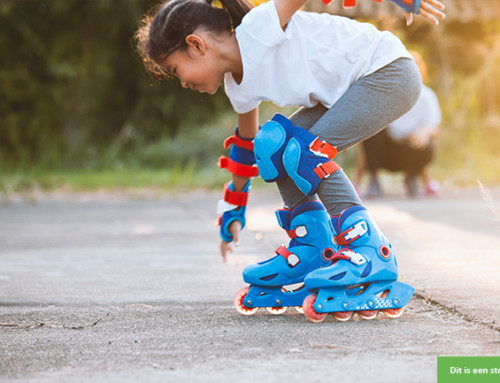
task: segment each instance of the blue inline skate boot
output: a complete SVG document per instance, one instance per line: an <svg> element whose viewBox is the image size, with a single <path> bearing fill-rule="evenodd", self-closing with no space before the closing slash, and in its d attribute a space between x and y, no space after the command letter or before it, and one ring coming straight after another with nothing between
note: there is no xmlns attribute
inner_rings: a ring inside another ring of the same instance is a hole
<svg viewBox="0 0 500 383"><path fill-rule="evenodd" d="M304 287L303 282L306 275L316 269L330 265L338 247L334 245L333 230L330 218L323 205L317 201L309 201L301 204L292 210L277 210L276 214L279 224L287 233L291 239L289 247L281 246L276 250L276 256L260 263L247 266L243 272L243 280L251 286L242 289L235 295L234 304L238 312L244 315L252 315L261 307L265 307L271 314L282 314L290 307L298 307L300 312L304 299L309 293ZM290 290L286 286L298 285Z"/></svg>
<svg viewBox="0 0 500 383"><path fill-rule="evenodd" d="M320 322L324 321L328 313L332 313L335 319L341 321L348 321L355 311L362 319L374 319L380 309L387 317L396 318L403 314L404 306L410 301L415 289L409 285L396 281L398 276L398 267L392 247L364 207L360 206L353 206L332 219L336 243L341 246L332 259L333 263L327 267L312 271L305 279L305 287L314 294L310 295L304 300L303 309L307 318L313 322Z"/></svg>

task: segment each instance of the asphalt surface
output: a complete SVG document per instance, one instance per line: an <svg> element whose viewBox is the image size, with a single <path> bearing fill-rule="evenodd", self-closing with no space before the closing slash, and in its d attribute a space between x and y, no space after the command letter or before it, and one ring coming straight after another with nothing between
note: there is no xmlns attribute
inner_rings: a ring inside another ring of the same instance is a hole
<svg viewBox="0 0 500 383"><path fill-rule="evenodd" d="M309 323L304 316L292 310L281 316L272 316L263 309L251 317L240 316L232 306L233 295L244 285L240 274L247 264L267 259L286 238L275 223L274 210L281 207L277 194L266 190L253 191L248 211L248 224L237 252L224 265L221 261L214 208L220 195L200 192L159 197L124 197L117 194L41 196L34 201L15 199L0 207L0 381L27 382L265 382L436 382L437 355L500 355L500 212L500 188L485 189L472 189L446 193L442 198L412 200L396 195L377 201L367 201L366 205L396 249L400 270L400 279L416 287L417 292L401 318L364 321L357 319L341 324L329 318L322 324Z"/></svg>

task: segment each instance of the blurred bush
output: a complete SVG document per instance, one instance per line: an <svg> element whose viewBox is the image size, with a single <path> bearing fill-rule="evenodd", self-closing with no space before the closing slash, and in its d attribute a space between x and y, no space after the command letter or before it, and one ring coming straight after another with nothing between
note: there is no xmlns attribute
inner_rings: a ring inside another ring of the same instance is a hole
<svg viewBox="0 0 500 383"><path fill-rule="evenodd" d="M126 156L127 151L174 136L181 127L193 127L210 119L229 106L223 93L212 97L182 89L176 80L154 85L146 74L132 44L131 39L142 15L154 2L139 0L102 0L96 1L74 0L58 0L36 1L0 1L0 167L4 169L37 167L48 168L99 166L99 159L112 147L117 156ZM155 159L150 166L164 166L161 160Z"/></svg>

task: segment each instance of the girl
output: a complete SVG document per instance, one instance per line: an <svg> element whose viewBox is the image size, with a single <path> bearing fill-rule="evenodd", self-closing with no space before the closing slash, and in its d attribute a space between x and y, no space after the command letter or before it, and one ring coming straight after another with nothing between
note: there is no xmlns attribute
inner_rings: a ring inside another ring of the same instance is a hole
<svg viewBox="0 0 500 383"><path fill-rule="evenodd" d="M348 178L331 160L334 154L368 138L408 111L417 100L421 87L421 78L417 67L402 43L392 33L379 31L373 26L338 16L298 11L307 0L273 0L254 8L244 0L221 0L222 9L202 0L172 0L157 8L152 16L146 17L136 35L139 51L147 69L154 75L179 78L183 87L214 94L223 80L226 92L238 116L238 128L230 143L234 144L229 157L220 163L234 175L225 190L226 210L222 217L221 236L221 252L224 259L238 241L240 231L244 224L244 208L253 172L253 139L258 167L262 177L269 182L277 181L286 209L277 213L280 225L293 234L289 248L280 248L274 261L246 268L243 279L251 284L284 285L281 275L288 274L286 282L295 283L310 274L314 289L323 288L315 283L329 273L349 275L357 273L368 281L386 270L391 275L384 277L395 281L397 269L391 247L364 208ZM279 115L259 130L258 107L262 100L269 100L281 106L297 105L304 106L288 119ZM420 9L409 8L436 24L444 17L442 4L435 0L421 0ZM248 298L253 292L244 291L237 299L242 313L252 313L256 305ZM326 238L310 238L316 224L333 231L336 243ZM314 202L316 193L333 219L326 222L319 202ZM284 304L281 295L270 307L284 307L298 304ZM393 0L399 4L409 4L409 0ZM315 249L315 255L308 256L310 247ZM316 268L325 275L319 276L313 273ZM359 273L352 267L364 268ZM319 269L333 261L332 266ZM358 234L349 237L347 231ZM384 261L376 265L375 258ZM266 295L259 291L256 296ZM317 166L323 173L319 176Z"/></svg>

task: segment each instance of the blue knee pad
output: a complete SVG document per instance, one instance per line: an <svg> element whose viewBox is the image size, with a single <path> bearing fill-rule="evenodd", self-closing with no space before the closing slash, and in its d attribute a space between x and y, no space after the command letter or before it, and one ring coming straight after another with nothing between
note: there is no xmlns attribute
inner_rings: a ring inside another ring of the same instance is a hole
<svg viewBox="0 0 500 383"><path fill-rule="evenodd" d="M254 150L255 158L259 172L263 180L267 182L275 182L284 179L287 175L282 162L283 153L287 144L294 133L295 127L287 118L280 114L276 114L273 118L261 127L254 140Z"/></svg>
<svg viewBox="0 0 500 383"><path fill-rule="evenodd" d="M334 147L318 139L315 135L300 127L297 127L294 135L290 140L283 154L283 164L288 174L292 179L298 188L305 194L309 196L314 195L321 181L335 171L339 170L338 164L330 160L338 153Z"/></svg>
<svg viewBox="0 0 500 383"><path fill-rule="evenodd" d="M267 122L260 130L255 138L254 147L256 161L261 177L267 182L275 182L290 176L300 190L308 196L314 195L318 186L321 181L339 168L337 164L331 160L337 153L337 149L323 141L319 140L315 135L300 127L295 127L292 122L281 114L276 114L271 121Z"/></svg>

